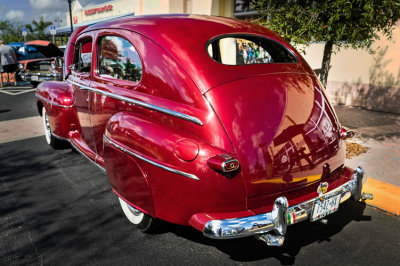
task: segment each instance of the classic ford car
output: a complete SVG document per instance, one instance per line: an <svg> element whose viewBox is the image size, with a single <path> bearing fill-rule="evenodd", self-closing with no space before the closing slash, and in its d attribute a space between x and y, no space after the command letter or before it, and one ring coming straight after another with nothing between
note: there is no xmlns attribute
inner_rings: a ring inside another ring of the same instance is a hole
<svg viewBox="0 0 400 266"><path fill-rule="evenodd" d="M106 22L75 30L69 41L65 53L65 82L44 82L38 86L36 94L38 111L42 115L47 143L56 149L68 143L105 172L127 218L140 230L150 230L157 219L194 227L207 237L221 239L255 236L270 245L282 246L287 226L306 220L317 221L338 210L340 204L350 198L360 200L363 174L361 167L355 170L345 166L345 140L353 133L342 128L315 74L298 52L280 36L263 27L239 20L217 17L190 15L166 15L162 16L146 16Z"/></svg>
<svg viewBox="0 0 400 266"><path fill-rule="evenodd" d="M29 82L35 86L43 81L56 80L62 80L63 76L62 72L63 62L62 56L64 55L62 50L52 43L48 41L36 40L25 43L23 47L20 48L17 55L19 62L19 74L23 80Z"/></svg>

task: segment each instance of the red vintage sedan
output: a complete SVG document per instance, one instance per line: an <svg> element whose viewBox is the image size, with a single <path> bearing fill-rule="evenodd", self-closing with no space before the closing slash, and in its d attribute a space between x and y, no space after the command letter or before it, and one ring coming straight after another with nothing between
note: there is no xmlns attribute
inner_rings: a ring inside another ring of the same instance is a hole
<svg viewBox="0 0 400 266"><path fill-rule="evenodd" d="M317 221L338 210L340 204L350 198L360 200L363 174L361 167L355 170L345 166L345 139L352 134L342 128L320 82L300 54L280 36L261 26L229 18L193 15L167 15L163 16L145 16L100 23L90 27L77 29L70 38L65 53L65 82L50 81L39 84L36 94L38 111L42 115L47 143L55 148L64 147L66 142L105 172L127 218L139 229L145 231L151 229L157 219L194 227L207 237L221 239L255 236L271 245L279 246L283 244L287 226L306 220Z"/></svg>

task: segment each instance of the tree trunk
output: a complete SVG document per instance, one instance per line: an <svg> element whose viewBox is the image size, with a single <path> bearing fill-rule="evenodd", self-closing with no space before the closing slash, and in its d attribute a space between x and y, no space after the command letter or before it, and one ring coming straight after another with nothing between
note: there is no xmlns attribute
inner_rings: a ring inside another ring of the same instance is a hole
<svg viewBox="0 0 400 266"><path fill-rule="evenodd" d="M325 44L323 55L322 65L321 67L320 80L323 86L326 87L328 78L328 74L330 69L330 63L333 46L333 41L327 41Z"/></svg>

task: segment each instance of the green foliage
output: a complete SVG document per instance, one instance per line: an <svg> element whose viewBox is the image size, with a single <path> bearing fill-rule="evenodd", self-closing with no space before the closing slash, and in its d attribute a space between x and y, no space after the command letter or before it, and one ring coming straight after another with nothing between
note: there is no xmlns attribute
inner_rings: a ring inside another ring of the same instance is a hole
<svg viewBox="0 0 400 266"><path fill-rule="evenodd" d="M44 30L49 26L53 24L52 22L48 21L44 21L42 16L41 16L39 21L34 20L32 21L33 29L31 26L30 29L31 31L37 34L38 39L42 39L42 41L45 37Z"/></svg>
<svg viewBox="0 0 400 266"><path fill-rule="evenodd" d="M400 0L321 0L317 1L313 0L253 0L253 4L261 16L260 23L270 29L280 34L288 40L297 44L302 44L307 45L313 42L324 41L333 43L336 48L345 47L370 49L373 42L381 37L377 34L379 32L390 39L392 30L400 17Z"/></svg>
<svg viewBox="0 0 400 266"><path fill-rule="evenodd" d="M5 43L14 42L19 42L23 41L23 36L21 35L21 31L20 29L21 25L17 23L4 20L6 21L0 21L0 39L2 39Z"/></svg>
<svg viewBox="0 0 400 266"><path fill-rule="evenodd" d="M370 52L374 52L371 47L374 41L378 40L382 34L386 38L390 39L392 35L392 31L400 17L400 0L284 0L252 0L253 7L257 10L260 16L259 23L278 33L291 42L297 44L308 45L313 42L324 41L325 45L321 69L320 79L323 85L326 86L329 72L331 55L335 47L338 51L341 47L358 49L362 48L366 49Z"/></svg>
<svg viewBox="0 0 400 266"><path fill-rule="evenodd" d="M43 20L42 16L39 21L33 20L31 24L22 25L21 23L17 22L11 22L6 20L4 21L0 21L0 39L4 40L5 43L14 42L23 42L24 40L21 30L24 25L27 29L27 38L26 36L27 41L32 40L38 39L45 40L50 40L50 36L45 36L44 31L48 26L53 24L52 22Z"/></svg>

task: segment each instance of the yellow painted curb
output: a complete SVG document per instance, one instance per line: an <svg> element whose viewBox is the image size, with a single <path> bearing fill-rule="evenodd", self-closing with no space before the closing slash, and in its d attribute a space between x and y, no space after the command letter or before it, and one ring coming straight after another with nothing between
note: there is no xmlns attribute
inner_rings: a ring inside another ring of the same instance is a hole
<svg viewBox="0 0 400 266"><path fill-rule="evenodd" d="M369 193L373 193L373 200L366 200L366 203L391 213L398 215L400 215L400 187L390 184L371 178L367 178L366 182L363 186L363 192Z"/></svg>

